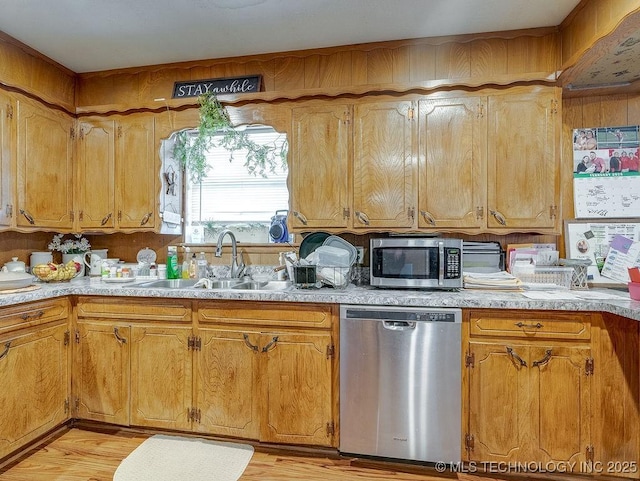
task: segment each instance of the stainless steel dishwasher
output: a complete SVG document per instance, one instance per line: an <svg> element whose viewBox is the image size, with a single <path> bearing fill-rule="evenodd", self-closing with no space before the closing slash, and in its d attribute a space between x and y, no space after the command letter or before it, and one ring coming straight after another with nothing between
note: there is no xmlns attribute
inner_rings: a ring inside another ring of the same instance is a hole
<svg viewBox="0 0 640 481"><path fill-rule="evenodd" d="M461 460L461 310L444 308L412 308L381 306L342 305L340 323L340 451L345 453L430 462L456 462Z"/></svg>

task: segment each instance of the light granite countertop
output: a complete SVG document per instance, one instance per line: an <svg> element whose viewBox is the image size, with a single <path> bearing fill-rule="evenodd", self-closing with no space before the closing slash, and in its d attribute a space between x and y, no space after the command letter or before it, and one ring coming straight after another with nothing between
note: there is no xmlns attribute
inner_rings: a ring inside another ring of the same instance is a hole
<svg viewBox="0 0 640 481"><path fill-rule="evenodd" d="M441 291L395 290L350 286L342 291L331 288L311 289L299 289L291 288L281 291L251 291L195 289L139 288L135 283L117 284L108 284L98 280L91 280L87 277L66 283L48 284L36 284L40 289L10 294L0 294L0 307L70 295L116 296L151 298L198 299L227 299L261 301L299 302L419 307L497 308L502 309L528 309L607 312L640 321L640 301L631 300L627 291L597 289L582 291L565 291L567 296L579 295L580 298L562 298L562 290L550 294L538 293L541 299L531 299L519 292L484 291L479 290ZM616 298L600 298L612 295Z"/></svg>

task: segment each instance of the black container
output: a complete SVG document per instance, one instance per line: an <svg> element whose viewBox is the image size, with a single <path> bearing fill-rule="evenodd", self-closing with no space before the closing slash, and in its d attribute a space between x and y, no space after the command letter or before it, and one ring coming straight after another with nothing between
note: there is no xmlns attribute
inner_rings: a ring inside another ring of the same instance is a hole
<svg viewBox="0 0 640 481"><path fill-rule="evenodd" d="M316 281L316 268L315 264L310 266L293 266L293 272L294 278L293 280L297 288L308 288L315 287Z"/></svg>

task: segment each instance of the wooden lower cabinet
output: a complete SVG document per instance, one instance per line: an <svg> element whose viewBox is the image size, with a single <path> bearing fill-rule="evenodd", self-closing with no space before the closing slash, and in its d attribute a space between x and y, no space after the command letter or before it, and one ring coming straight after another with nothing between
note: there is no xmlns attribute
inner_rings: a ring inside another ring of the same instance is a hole
<svg viewBox="0 0 640 481"><path fill-rule="evenodd" d="M297 333L273 332L262 336L262 353L264 357L261 371L263 404L261 441L293 444L332 445L334 426L332 411L332 355L333 345L331 333Z"/></svg>
<svg viewBox="0 0 640 481"><path fill-rule="evenodd" d="M585 370L591 357L589 346L561 346L553 344L535 345L506 342L486 342L470 341L469 353L474 359L474 365L469 368L469 434L473 436L472 447L469 451L469 459L479 461L502 461L543 462L556 461L577 462L586 461L587 448L590 444L590 415L591 377Z"/></svg>
<svg viewBox="0 0 640 481"><path fill-rule="evenodd" d="M74 374L73 378L76 414L79 418L122 425L129 425L129 390L130 376L129 371L131 330L129 326L111 321L89 320L90 321L78 320L76 328L75 339Z"/></svg>
<svg viewBox="0 0 640 481"><path fill-rule="evenodd" d="M585 315L560 313L557 321L561 339L552 339L554 328L554 313L535 313L517 317L507 311L492 311L488 314L477 311L470 315L471 335L467 344L466 360L468 385L468 427L464 443L467 450L467 459L471 461L537 462L556 462L581 463L591 459L593 452L591 425L592 420L593 362L591 346L585 336L589 331L589 315ZM583 328L567 329L568 325L573 323ZM498 327L502 334L498 338L495 333ZM573 333L575 342L571 342L569 333Z"/></svg>
<svg viewBox="0 0 640 481"><path fill-rule="evenodd" d="M192 322L190 302L181 301L156 303L135 301L115 302L111 299L82 298L78 303L74 384L76 417L117 424L186 431L257 440L273 443L337 446L336 426L337 406L337 361L335 357L334 337L337 329L337 307L333 306L226 301L210 301L201 303L197 322Z"/></svg>
<svg viewBox="0 0 640 481"><path fill-rule="evenodd" d="M196 356L195 403L200 411L200 422L195 425L196 431L257 440L260 436L260 389L259 362L261 357L259 350L261 332L249 329L245 330L206 328L200 328L199 332L201 339L201 352Z"/></svg>
<svg viewBox="0 0 640 481"><path fill-rule="evenodd" d="M65 318L37 329L25 329L3 334L0 340L0 459L49 431L67 420L69 415L69 364L67 319Z"/></svg>
<svg viewBox="0 0 640 481"><path fill-rule="evenodd" d="M196 404L201 416L196 430L213 434L245 437L271 443L298 444L322 446L337 446L336 426L337 366L334 343L337 313L335 307L314 305L263 303L247 303L232 305L227 301L204 303L199 310L198 338L202 340L202 351L196 354Z"/></svg>
<svg viewBox="0 0 640 481"><path fill-rule="evenodd" d="M192 368L192 359L193 351L189 343L192 332L192 327L179 326L154 325L150 326L135 326L131 328L131 424L136 425L181 430L191 430Z"/></svg>

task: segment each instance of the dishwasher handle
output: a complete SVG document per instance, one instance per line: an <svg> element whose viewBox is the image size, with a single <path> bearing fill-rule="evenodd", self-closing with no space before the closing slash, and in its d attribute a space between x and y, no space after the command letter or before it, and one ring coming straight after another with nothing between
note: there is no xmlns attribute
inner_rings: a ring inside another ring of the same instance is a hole
<svg viewBox="0 0 640 481"><path fill-rule="evenodd" d="M412 321L383 321L383 327L388 330L394 330L398 331L411 330L416 328L416 322Z"/></svg>

